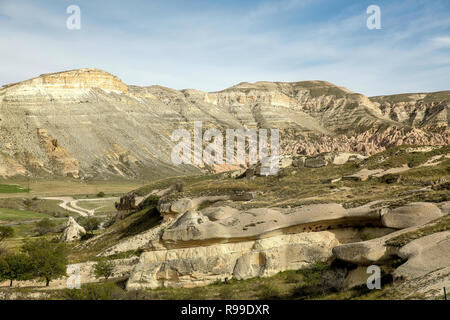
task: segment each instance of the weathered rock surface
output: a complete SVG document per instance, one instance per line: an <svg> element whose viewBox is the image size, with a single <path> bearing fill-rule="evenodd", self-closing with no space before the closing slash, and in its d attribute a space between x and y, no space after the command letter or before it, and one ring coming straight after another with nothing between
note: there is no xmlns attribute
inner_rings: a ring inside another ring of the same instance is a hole
<svg viewBox="0 0 450 320"><path fill-rule="evenodd" d="M394 233L390 234L390 235L377 239L353 243L344 244L333 248L333 254L339 259L348 262L360 265L370 265L384 262L391 259L397 255L397 249L385 245L385 241L391 237Z"/></svg>
<svg viewBox="0 0 450 320"><path fill-rule="evenodd" d="M244 193L239 195L233 195L211 196L206 196L194 198L193 199L187 198L179 199L175 201L171 202L162 202L158 203L158 209L160 213L164 215L171 214L181 214L186 212L190 210L194 210L198 208L202 205L208 203L210 204L215 202L222 201L230 200L237 201L248 201L254 198L251 193Z"/></svg>
<svg viewBox="0 0 450 320"><path fill-rule="evenodd" d="M417 278L438 270L441 269L450 267L450 231L445 231L432 234L412 241L403 247L398 251L398 255L403 258L408 260L394 271L394 277L406 279Z"/></svg>
<svg viewBox="0 0 450 320"><path fill-rule="evenodd" d="M390 210L382 216L382 224L387 227L398 229L402 229L414 226L418 226L439 218L443 216L442 212L435 204L429 203L421 202L423 203L411 203L401 207Z"/></svg>
<svg viewBox="0 0 450 320"><path fill-rule="evenodd" d="M209 284L215 281L234 277L238 279L245 279L258 276L269 276L284 270L301 268L320 260L328 260L331 256L331 248L339 243L332 232L321 232L290 235L282 235L254 241L246 241L237 243L219 244L208 246L145 252L141 255L140 260L132 272L127 283L127 289L135 289L164 287L190 287Z"/></svg>
<svg viewBox="0 0 450 320"><path fill-rule="evenodd" d="M0 138L0 176L7 177L30 175L44 177L56 175L87 179L96 178L124 177L128 178L164 176L197 173L201 170L219 171L238 169L235 165L215 165L208 167L201 165L172 165L170 153L175 143L169 138L175 129L183 128L192 131L194 121L202 121L205 127L215 127L222 131L231 128L279 128L281 140L281 155L295 156L301 154L311 156L326 152L343 152L370 155L392 146L404 144L433 145L445 145L450 143L448 124L448 92L425 94L422 101L416 97L408 98L406 102L392 102L399 97L378 97L371 99L324 81L309 81L289 83L271 82L243 83L219 92L208 93L195 90L179 91L158 86L144 87L128 86L111 74L97 69L81 69L45 75L0 88Z"/></svg>
<svg viewBox="0 0 450 320"><path fill-rule="evenodd" d="M82 236L82 235L86 234L86 230L75 221L73 217L69 217L69 219L63 232L61 237L61 241L68 242L79 240Z"/></svg>
<svg viewBox="0 0 450 320"><path fill-rule="evenodd" d="M316 204L293 208L257 208L239 212L234 209L226 207L213 207L199 211L191 210L183 214L168 228L163 233L161 239L164 245L168 247L186 246L194 244L198 245L201 243L208 244L222 242L228 242L246 239L255 239L285 233L297 233L311 231L317 231L346 226L359 225L380 225L380 211L370 209L369 207L347 210L340 205L331 203L332 204Z"/></svg>

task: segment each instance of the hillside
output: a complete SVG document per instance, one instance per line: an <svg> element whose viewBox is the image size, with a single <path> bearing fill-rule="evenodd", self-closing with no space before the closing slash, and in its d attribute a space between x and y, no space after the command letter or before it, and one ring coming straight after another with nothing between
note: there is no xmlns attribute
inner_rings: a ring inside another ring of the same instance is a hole
<svg viewBox="0 0 450 320"><path fill-rule="evenodd" d="M442 299L442 287L449 285L449 203L450 155L449 146L440 147L398 146L366 158L347 157L347 161L341 161L343 154L321 154L327 165L313 168L302 165L297 158L284 166L276 176L260 176L251 168L239 175L223 173L160 179L123 195L121 201L134 194L137 206L132 210L119 210L116 215L103 216L109 210L90 213L108 225L90 236L71 242L70 263L80 268L83 290L66 290L66 277L53 282L49 289L34 281L22 281L18 288L2 289L0 295L9 298L31 297L67 299L89 299L104 293L104 298L123 299L187 299L317 299ZM102 258L114 263L115 271L109 283L100 283L93 275L93 265ZM383 274L381 290L369 290L365 285L368 276L366 270L369 265L379 265ZM79 195L79 206L84 207L91 201L102 202L95 206L103 208L108 199L92 199ZM8 246L18 248L23 235L20 225L16 225L19 237L7 241ZM46 198L32 200L31 210ZM10 210L11 216L18 217L20 210ZM177 184L183 187L171 188Z"/></svg>
<svg viewBox="0 0 450 320"><path fill-rule="evenodd" d="M356 152L366 155L371 155L388 147L405 144L444 145L449 144L448 116L449 92L378 97L369 98L324 81L309 81L288 83L272 82L242 83L222 91L208 93L191 89L179 91L159 86L141 87L127 85L115 76L99 69L82 69L42 75L36 78L4 86L0 90L0 177L7 178L28 176L49 178L59 176L85 180L121 178L127 179L156 178L200 173L206 171L218 172L231 169L227 166L203 167L190 165L174 166L169 157L174 144L169 138L174 129L185 128L192 131L194 121L202 121L205 128L215 127L222 131L229 128L280 128L281 153L314 155L322 152L337 151Z"/></svg>

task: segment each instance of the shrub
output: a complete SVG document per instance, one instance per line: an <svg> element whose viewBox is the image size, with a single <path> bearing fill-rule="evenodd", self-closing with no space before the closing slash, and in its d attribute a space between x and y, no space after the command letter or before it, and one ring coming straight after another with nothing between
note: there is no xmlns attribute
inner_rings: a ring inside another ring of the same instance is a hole
<svg viewBox="0 0 450 320"><path fill-rule="evenodd" d="M150 207L156 207L160 198L158 196L154 195L150 195L144 200L140 206L143 208Z"/></svg>
<svg viewBox="0 0 450 320"><path fill-rule="evenodd" d="M14 229L10 226L0 226L0 242L8 238L9 238L13 237L14 233Z"/></svg>
<svg viewBox="0 0 450 320"><path fill-rule="evenodd" d="M396 183L400 181L401 180L401 176L396 174L385 174L387 175L383 175L380 179L380 182L388 184Z"/></svg>
<svg viewBox="0 0 450 320"><path fill-rule="evenodd" d="M114 283L107 282L109 283L90 284L82 286L81 289L67 289L63 291L63 298L70 300L113 300L124 299L126 296L126 292L121 288Z"/></svg>
<svg viewBox="0 0 450 320"><path fill-rule="evenodd" d="M114 215L110 214L109 214L105 220L104 219L103 226L105 228L107 228L114 224L115 220L115 219Z"/></svg>
<svg viewBox="0 0 450 320"><path fill-rule="evenodd" d="M54 232L55 230L55 223L53 222L48 218L45 218L36 223L35 231L37 234L42 236L43 235Z"/></svg>
<svg viewBox="0 0 450 320"><path fill-rule="evenodd" d="M323 278L324 273L328 270L329 270L329 266L324 262L319 261L312 265L311 267L298 270L299 273L303 276L305 284L314 286L320 284L320 283Z"/></svg>
<svg viewBox="0 0 450 320"><path fill-rule="evenodd" d="M259 297L264 300L271 299L275 299L279 297L279 290L274 286L270 284L265 284L260 287Z"/></svg>
<svg viewBox="0 0 450 320"><path fill-rule="evenodd" d="M77 217L77 222L82 226L84 227L87 232L92 233L92 231L97 230L99 226L100 222L98 218L92 217L84 218L86 217L79 217L78 219Z"/></svg>
<svg viewBox="0 0 450 320"><path fill-rule="evenodd" d="M103 192L99 192L97 195L97 197L101 198L105 197L105 193Z"/></svg>
<svg viewBox="0 0 450 320"><path fill-rule="evenodd" d="M111 261L106 259L102 259L94 265L94 274L96 278L100 278L104 277L106 281L109 277L113 275L115 267L114 263Z"/></svg>

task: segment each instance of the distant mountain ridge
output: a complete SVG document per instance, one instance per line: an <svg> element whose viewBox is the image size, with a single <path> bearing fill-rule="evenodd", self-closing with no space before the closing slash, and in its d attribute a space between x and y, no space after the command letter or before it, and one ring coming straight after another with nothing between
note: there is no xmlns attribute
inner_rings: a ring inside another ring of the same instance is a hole
<svg viewBox="0 0 450 320"><path fill-rule="evenodd" d="M127 85L110 73L97 69L88 68L42 75L36 78L4 86L0 90L0 178L30 175L38 177L67 176L85 179L96 179L156 177L194 173L203 170L225 170L229 167L200 168L188 165L174 166L169 158L174 142L169 138L173 130L180 128L193 129L193 121L203 121L204 128L215 127L221 130L229 128L280 128L282 153L309 155L329 151L350 151L370 155L392 146L404 144L445 145L450 143L449 114L450 91L372 97L370 98L324 81L242 83L218 92L204 92L192 89L176 90L159 86L140 87Z"/></svg>

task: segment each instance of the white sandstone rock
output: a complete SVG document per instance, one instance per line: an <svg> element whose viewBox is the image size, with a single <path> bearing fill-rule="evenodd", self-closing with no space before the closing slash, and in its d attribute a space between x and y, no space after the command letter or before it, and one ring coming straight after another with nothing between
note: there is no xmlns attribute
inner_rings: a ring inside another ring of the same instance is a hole
<svg viewBox="0 0 450 320"><path fill-rule="evenodd" d="M69 217L69 219L63 232L61 237L61 241L68 242L79 240L82 236L82 235L86 234L86 230L75 221L73 217Z"/></svg>

